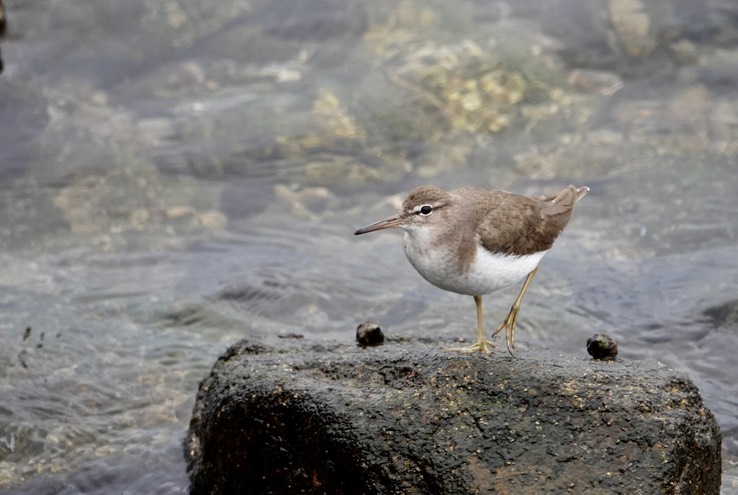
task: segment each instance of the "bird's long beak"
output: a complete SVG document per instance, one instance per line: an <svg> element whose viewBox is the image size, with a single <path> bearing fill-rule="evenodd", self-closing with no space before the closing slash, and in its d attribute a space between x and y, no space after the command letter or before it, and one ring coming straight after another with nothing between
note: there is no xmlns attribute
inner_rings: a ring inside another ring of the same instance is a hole
<svg viewBox="0 0 738 495"><path fill-rule="evenodd" d="M391 228L399 227L402 221L402 218L400 214L397 214L392 216L376 222L361 228L355 231L354 235L359 235L375 231Z"/></svg>

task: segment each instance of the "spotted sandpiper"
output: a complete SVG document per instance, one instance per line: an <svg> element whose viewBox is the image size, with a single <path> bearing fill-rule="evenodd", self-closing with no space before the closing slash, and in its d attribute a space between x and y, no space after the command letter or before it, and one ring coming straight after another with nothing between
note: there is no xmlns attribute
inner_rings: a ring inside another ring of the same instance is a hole
<svg viewBox="0 0 738 495"><path fill-rule="evenodd" d="M478 188L462 188L447 192L432 186L416 187L406 198L399 213L356 230L355 235L396 227L404 230L403 246L408 260L424 279L441 289L474 297L477 314L477 339L474 345L453 349L465 352L488 352L493 345L484 335L482 315L482 296L508 286L524 278L523 286L508 314L493 336L506 329L506 341L508 352L513 356L515 328L522 299L537 271L539 263L571 218L575 203L587 194L589 188L570 185L554 196L538 198Z"/></svg>

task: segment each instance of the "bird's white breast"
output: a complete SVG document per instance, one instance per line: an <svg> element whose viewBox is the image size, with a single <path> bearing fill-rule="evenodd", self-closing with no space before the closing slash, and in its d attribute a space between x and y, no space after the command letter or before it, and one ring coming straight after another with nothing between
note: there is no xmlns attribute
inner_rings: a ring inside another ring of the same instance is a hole
<svg viewBox="0 0 738 495"><path fill-rule="evenodd" d="M510 285L523 279L538 266L546 251L527 255L509 255L493 253L477 244L476 254L468 269L464 270L459 262L458 253L433 241L425 228L412 231L406 231L403 240L406 256L415 269L430 283L444 290L469 295L480 295L490 293Z"/></svg>
<svg viewBox="0 0 738 495"><path fill-rule="evenodd" d="M546 251L536 253L528 255L508 255L492 253L480 246L477 251L477 255L468 272L464 277L464 286L467 291L462 293L473 295L477 295L489 293L511 285L523 279L538 266Z"/></svg>

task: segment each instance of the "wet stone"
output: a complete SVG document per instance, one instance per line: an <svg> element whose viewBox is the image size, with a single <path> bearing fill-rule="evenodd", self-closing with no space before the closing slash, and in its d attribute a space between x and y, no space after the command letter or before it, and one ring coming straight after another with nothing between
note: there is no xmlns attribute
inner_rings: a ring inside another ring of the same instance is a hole
<svg viewBox="0 0 738 495"><path fill-rule="evenodd" d="M5 9L2 0L0 0L0 41L4 37L6 29L6 20ZM3 71L4 67L2 58L2 54L0 51L0 75Z"/></svg>
<svg viewBox="0 0 738 495"><path fill-rule="evenodd" d="M587 352L596 360L611 361L616 359L618 354L617 344L608 334L595 334L587 340Z"/></svg>
<svg viewBox="0 0 738 495"><path fill-rule="evenodd" d="M380 327L375 322L367 321L362 323L357 327L356 334L356 339L359 345L364 346L376 346L384 343L384 335Z"/></svg>
<svg viewBox="0 0 738 495"><path fill-rule="evenodd" d="M738 328L738 300L734 300L709 308L704 311L704 314L712 320L718 328L730 327L734 327Z"/></svg>
<svg viewBox="0 0 738 495"><path fill-rule="evenodd" d="M536 494L585 493L660 493L719 494L721 467L721 435L713 414L704 406L697 387L685 376L656 364L622 361L603 363L541 349L520 352L514 360L503 353L463 355L442 350L450 343L413 340L394 341L367 353L356 345L302 340L280 340L278 348L244 340L230 348L215 364L210 375L201 382L184 446L192 494L333 494L440 494L497 493Z"/></svg>

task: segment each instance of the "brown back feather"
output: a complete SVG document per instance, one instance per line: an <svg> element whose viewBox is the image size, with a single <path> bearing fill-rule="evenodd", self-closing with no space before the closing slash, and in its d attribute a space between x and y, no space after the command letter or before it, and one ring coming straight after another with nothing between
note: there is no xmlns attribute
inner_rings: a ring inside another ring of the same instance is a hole
<svg viewBox="0 0 738 495"><path fill-rule="evenodd" d="M587 194L588 188L577 188L569 186L553 197L539 199L497 191L486 191L484 203L489 206L483 209L478 219L481 244L490 251L498 253L502 252L518 255L526 255L550 249L554 242L571 218L575 203Z"/></svg>

